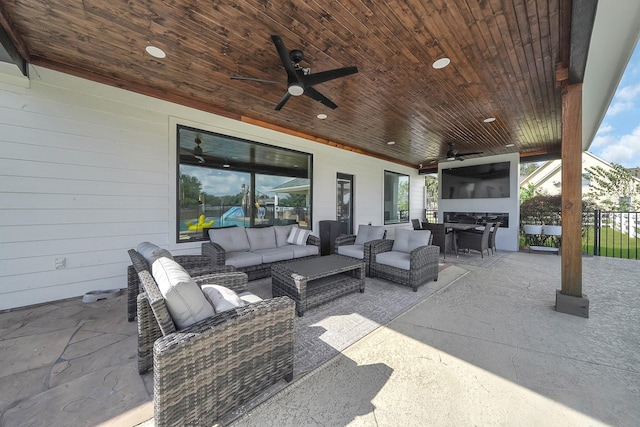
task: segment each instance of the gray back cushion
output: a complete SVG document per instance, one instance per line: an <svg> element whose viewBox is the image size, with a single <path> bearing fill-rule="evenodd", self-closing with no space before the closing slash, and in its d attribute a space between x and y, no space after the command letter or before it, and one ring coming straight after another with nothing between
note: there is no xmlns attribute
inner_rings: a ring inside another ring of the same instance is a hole
<svg viewBox="0 0 640 427"><path fill-rule="evenodd" d="M217 229L209 229L209 236L211 241L220 245L226 252L249 251L250 247L246 232L244 227L229 227L231 228Z"/></svg>
<svg viewBox="0 0 640 427"><path fill-rule="evenodd" d="M150 268L155 260L162 257L168 258L171 260L173 260L171 253L166 249L160 247L152 243L148 242L141 242L137 247L137 251L147 262Z"/></svg>
<svg viewBox="0 0 640 427"><path fill-rule="evenodd" d="M266 227L262 228L246 228L246 233L250 247L250 251L265 249L276 248L276 238L274 230L274 227Z"/></svg>
<svg viewBox="0 0 640 427"><path fill-rule="evenodd" d="M273 226L276 240L276 246L279 247L288 245L287 240L291 232L291 230L296 224L289 224L291 225L277 226Z"/></svg>
<svg viewBox="0 0 640 427"><path fill-rule="evenodd" d="M374 240L383 239L385 234L385 227L381 226L359 225L358 231L356 237L354 244L364 245L367 242Z"/></svg>
<svg viewBox="0 0 640 427"><path fill-rule="evenodd" d="M428 245L431 234L431 230L417 230L397 229L395 232L394 244L392 250L402 252L409 253L419 247Z"/></svg>

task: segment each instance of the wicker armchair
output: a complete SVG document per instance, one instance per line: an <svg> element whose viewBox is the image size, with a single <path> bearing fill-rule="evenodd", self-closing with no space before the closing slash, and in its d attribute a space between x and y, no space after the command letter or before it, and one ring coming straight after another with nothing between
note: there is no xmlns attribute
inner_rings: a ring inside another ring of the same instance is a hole
<svg viewBox="0 0 640 427"><path fill-rule="evenodd" d="M432 244L436 246L440 247L440 252L443 253L443 259L446 259L447 252L452 252L456 250L455 240L455 233L452 231L447 231L447 230L443 223L430 223L426 224L426 228L431 231L432 239Z"/></svg>
<svg viewBox="0 0 640 427"><path fill-rule="evenodd" d="M264 300L217 314L177 331L162 295L143 258L132 249L129 254L145 291L138 295L139 372L144 373L152 366L154 371L154 420L156 426L177 425L203 426L215 424L223 415L246 402L271 385L282 379L290 382L293 377L293 348L295 303L287 297ZM216 283L239 292L247 289L247 275L241 272L228 272L195 278L197 284Z"/></svg>
<svg viewBox="0 0 640 427"><path fill-rule="evenodd" d="M404 251L394 250L395 240L378 240L371 245L371 258L370 269L371 277L377 277L410 287L416 292L419 286L431 280L437 281L439 270L439 254L440 248L431 244L431 236L428 236L429 244L416 247L408 252ZM396 230L396 239L401 238L400 234L406 230ZM429 233L428 229L423 231L408 231L415 233Z"/></svg>
<svg viewBox="0 0 640 427"><path fill-rule="evenodd" d="M358 229L358 234L344 234L337 237L334 244L335 249L334 253L345 256L361 259L365 262L365 275L370 277L370 271L371 245L377 241L386 238L387 230L379 226L360 225Z"/></svg>
<svg viewBox="0 0 640 427"><path fill-rule="evenodd" d="M213 265L211 258L203 255L177 255L172 258L178 263L193 277L205 275L220 272L236 271L233 266L217 266ZM137 273L133 265L127 266L127 286L128 290L127 299L127 311L128 321L131 322L135 319L137 312L137 296L142 291L140 288L140 281Z"/></svg>
<svg viewBox="0 0 640 427"><path fill-rule="evenodd" d="M493 226L490 232L489 241L489 246L493 255L496 251L497 253L496 240L496 235L498 231L501 224L501 222L496 222Z"/></svg>
<svg viewBox="0 0 640 427"><path fill-rule="evenodd" d="M482 259L485 249L489 256L489 239L492 226L493 228L493 223L487 223L481 234L473 231L460 231L458 234L458 248L461 249L475 250L480 252Z"/></svg>

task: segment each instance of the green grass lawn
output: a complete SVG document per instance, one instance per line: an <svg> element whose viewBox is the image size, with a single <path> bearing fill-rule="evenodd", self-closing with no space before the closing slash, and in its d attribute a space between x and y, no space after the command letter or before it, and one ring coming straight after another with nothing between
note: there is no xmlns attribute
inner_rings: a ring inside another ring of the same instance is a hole
<svg viewBox="0 0 640 427"><path fill-rule="evenodd" d="M640 259L640 239L632 237L619 231L606 227L602 227L600 235L600 256L604 256L635 259ZM583 253L594 254L594 238L593 227L585 227L582 242Z"/></svg>
<svg viewBox="0 0 640 427"><path fill-rule="evenodd" d="M620 233L620 231L605 227L601 228L600 256L634 259L640 259L640 239L631 237L627 234ZM593 226L583 227L582 250L584 254L594 254L594 237ZM527 247L524 236L519 236L520 247L523 248Z"/></svg>

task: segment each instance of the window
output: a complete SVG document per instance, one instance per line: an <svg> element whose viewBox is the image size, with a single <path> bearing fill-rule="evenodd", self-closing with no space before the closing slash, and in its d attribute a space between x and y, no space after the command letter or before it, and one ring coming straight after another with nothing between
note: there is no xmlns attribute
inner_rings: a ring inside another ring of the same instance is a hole
<svg viewBox="0 0 640 427"><path fill-rule="evenodd" d="M255 227L296 223L302 228L310 228L312 211L311 184L313 156L310 154L178 125L177 132L178 156L176 238L178 242L207 240L207 229L234 226Z"/></svg>
<svg viewBox="0 0 640 427"><path fill-rule="evenodd" d="M384 224L409 223L409 176L389 171L384 171Z"/></svg>

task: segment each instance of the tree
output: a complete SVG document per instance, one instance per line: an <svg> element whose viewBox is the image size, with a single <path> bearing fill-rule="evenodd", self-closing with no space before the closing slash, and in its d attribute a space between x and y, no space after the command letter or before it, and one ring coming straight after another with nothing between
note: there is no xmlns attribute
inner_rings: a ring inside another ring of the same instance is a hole
<svg viewBox="0 0 640 427"><path fill-rule="evenodd" d="M180 204L182 208L194 207L199 205L199 197L201 193L202 189L202 184L196 177L184 174L180 175Z"/></svg>
<svg viewBox="0 0 640 427"><path fill-rule="evenodd" d="M289 194L288 198L282 198L278 201L279 206L292 207L306 207L306 194Z"/></svg>
<svg viewBox="0 0 640 427"><path fill-rule="evenodd" d="M529 175L535 171L539 166L539 164L535 162L531 162L533 163L521 163L520 166L520 175L524 177L528 176Z"/></svg>
<svg viewBox="0 0 640 427"><path fill-rule="evenodd" d="M637 197L640 196L640 185L633 175L620 164L612 163L612 169L607 169L597 166L586 168L586 171L590 180L591 196L603 207L612 210L618 209L624 211L633 210Z"/></svg>
<svg viewBox="0 0 640 427"><path fill-rule="evenodd" d="M425 176L425 185L427 197L427 210L438 210L438 199L439 185L437 177L429 176Z"/></svg>
<svg viewBox="0 0 640 427"><path fill-rule="evenodd" d="M529 182L526 188L521 188L520 191L520 202L522 203L530 199L535 196L536 190L535 186L533 183Z"/></svg>
<svg viewBox="0 0 640 427"><path fill-rule="evenodd" d="M521 203L520 208L520 219L522 224L532 224L561 225L562 195L542 195L538 194ZM594 206L589 200L582 200L582 212L593 210Z"/></svg>

